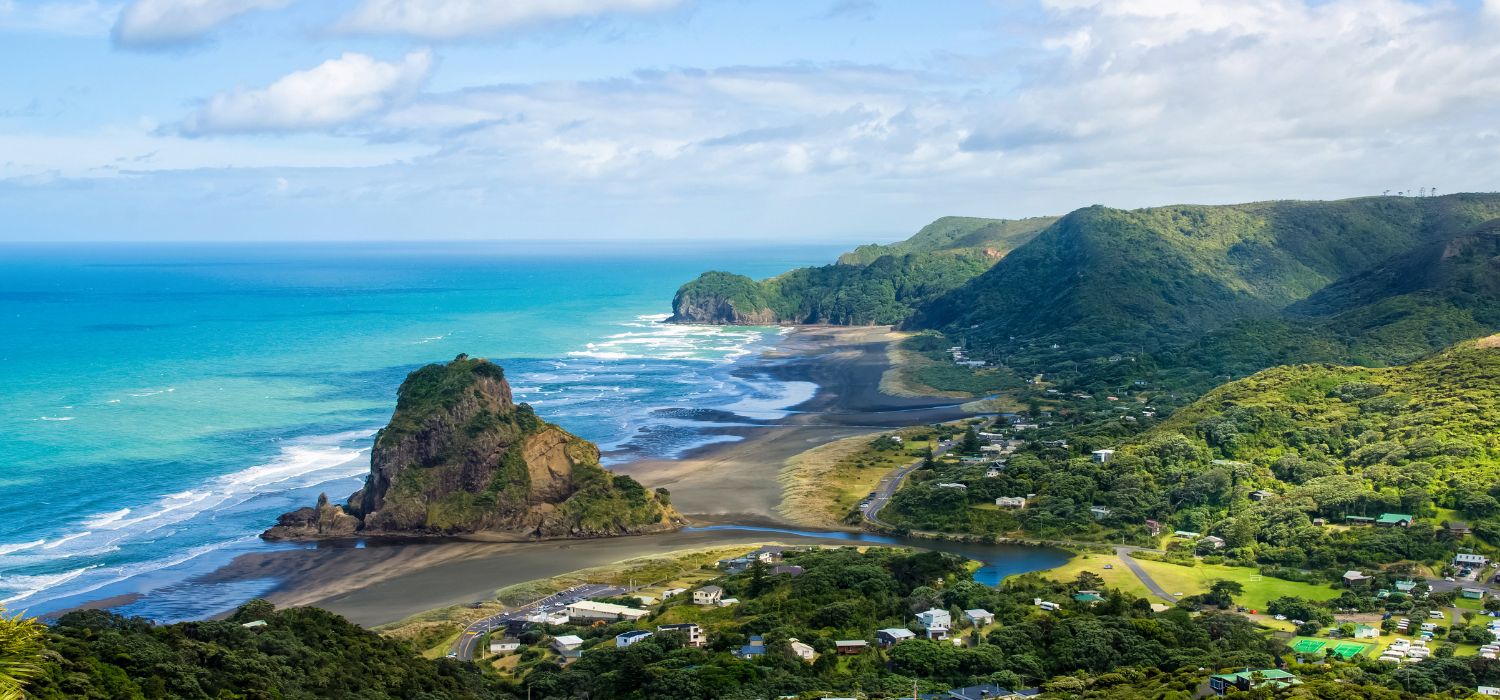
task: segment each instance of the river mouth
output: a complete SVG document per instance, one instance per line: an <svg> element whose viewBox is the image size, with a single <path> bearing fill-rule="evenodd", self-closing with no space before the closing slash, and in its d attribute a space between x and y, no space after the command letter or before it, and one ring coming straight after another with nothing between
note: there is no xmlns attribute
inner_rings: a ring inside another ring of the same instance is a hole
<svg viewBox="0 0 1500 700"><path fill-rule="evenodd" d="M1008 576L1055 568L1064 564L1072 557L1071 553L1054 547L1013 544L991 544L932 539L921 539L865 532L828 531L744 525L725 524L684 528L682 532L735 532L772 534L825 541L832 540L850 543L909 547L955 554L982 563L972 576L975 582L996 588Z"/></svg>

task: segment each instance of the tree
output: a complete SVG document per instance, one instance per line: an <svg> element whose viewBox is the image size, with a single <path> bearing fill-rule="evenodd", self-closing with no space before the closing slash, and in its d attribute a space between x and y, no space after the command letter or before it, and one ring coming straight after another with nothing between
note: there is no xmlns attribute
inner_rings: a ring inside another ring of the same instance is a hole
<svg viewBox="0 0 1500 700"><path fill-rule="evenodd" d="M11 617L5 616L4 609L0 607L0 700L19 700L25 697L22 689L25 682L38 673L44 633L44 628L33 619L26 618L19 614Z"/></svg>
<svg viewBox="0 0 1500 700"><path fill-rule="evenodd" d="M976 429L972 424L966 429L959 446L959 452L968 455L980 454L982 445Z"/></svg>

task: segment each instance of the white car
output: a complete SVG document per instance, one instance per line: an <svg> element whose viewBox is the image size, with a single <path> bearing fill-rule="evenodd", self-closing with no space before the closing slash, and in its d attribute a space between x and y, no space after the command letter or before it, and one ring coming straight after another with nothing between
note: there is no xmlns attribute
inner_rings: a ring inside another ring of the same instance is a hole
<svg viewBox="0 0 1500 700"><path fill-rule="evenodd" d="M1273 619L1274 619L1278 621L1284 621L1288 619L1285 615L1277 614L1279 615L1275 615Z"/></svg>

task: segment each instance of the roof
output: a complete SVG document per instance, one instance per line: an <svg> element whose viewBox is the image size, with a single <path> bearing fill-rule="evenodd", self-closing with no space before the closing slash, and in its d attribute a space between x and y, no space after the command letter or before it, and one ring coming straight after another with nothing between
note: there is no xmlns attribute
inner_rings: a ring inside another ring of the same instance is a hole
<svg viewBox="0 0 1500 700"><path fill-rule="evenodd" d="M909 630L904 628L886 628L877 631L877 634L883 634L898 638L906 638L913 637L916 635Z"/></svg>
<svg viewBox="0 0 1500 700"><path fill-rule="evenodd" d="M555 638L554 643L570 646L581 645L584 641L579 637L575 635L563 635Z"/></svg>
<svg viewBox="0 0 1500 700"><path fill-rule="evenodd" d="M993 616L993 613L983 609L970 609L964 611L965 615L972 617L978 617Z"/></svg>
<svg viewBox="0 0 1500 700"><path fill-rule="evenodd" d="M1409 514L1393 513L1382 513L1375 521L1380 524L1395 524L1401 522L1410 522L1414 520L1413 516Z"/></svg>
<svg viewBox="0 0 1500 700"><path fill-rule="evenodd" d="M859 640L837 640L835 643L836 646L859 646L863 645L866 646L870 643L866 640L861 639Z"/></svg>
<svg viewBox="0 0 1500 700"><path fill-rule="evenodd" d="M1359 579L1370 578L1357 570L1349 570L1343 574L1342 578L1347 579Z"/></svg>
<svg viewBox="0 0 1500 700"><path fill-rule="evenodd" d="M652 635L652 632L643 630L634 630L617 635L617 639L632 639L648 637Z"/></svg>
<svg viewBox="0 0 1500 700"><path fill-rule="evenodd" d="M1278 669L1261 669L1259 670L1248 670L1239 672L1223 674L1217 674L1212 677L1231 682L1235 682L1241 679L1252 680L1257 673L1263 681L1296 681L1296 676L1286 671Z"/></svg>
<svg viewBox="0 0 1500 700"><path fill-rule="evenodd" d="M584 600L569 604L565 608L610 615L627 616L631 615L638 616L650 615L650 611L622 605Z"/></svg>
<svg viewBox="0 0 1500 700"><path fill-rule="evenodd" d="M695 592L709 593L707 594L721 593L724 591L721 587L714 585L708 585L700 588Z"/></svg>
<svg viewBox="0 0 1500 700"><path fill-rule="evenodd" d="M1460 553L1455 556L1455 560L1462 561L1468 561L1477 562L1486 560L1486 558L1482 555L1470 553Z"/></svg>

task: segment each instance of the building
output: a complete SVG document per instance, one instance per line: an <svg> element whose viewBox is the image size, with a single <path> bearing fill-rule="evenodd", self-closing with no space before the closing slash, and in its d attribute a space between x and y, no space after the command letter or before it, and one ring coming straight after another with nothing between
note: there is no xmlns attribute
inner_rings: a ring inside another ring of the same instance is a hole
<svg viewBox="0 0 1500 700"><path fill-rule="evenodd" d="M1361 624L1355 626L1354 631L1354 638L1359 639L1374 638L1379 636L1379 630L1372 626Z"/></svg>
<svg viewBox="0 0 1500 700"><path fill-rule="evenodd" d="M1349 570L1341 577L1345 584L1352 588L1358 585L1367 585L1372 578L1356 570Z"/></svg>
<svg viewBox="0 0 1500 700"><path fill-rule="evenodd" d="M995 503L997 507L1008 508L1025 508L1026 504L1026 498L1019 496L1013 497L1003 496L995 499Z"/></svg>
<svg viewBox="0 0 1500 700"><path fill-rule="evenodd" d="M1447 526L1447 531L1456 537L1462 537L1472 534L1472 528L1467 522L1449 522Z"/></svg>
<svg viewBox="0 0 1500 700"><path fill-rule="evenodd" d="M1183 539L1196 540L1202 537L1201 533L1190 531L1182 531L1180 530L1173 533L1173 537L1179 539Z"/></svg>
<svg viewBox="0 0 1500 700"><path fill-rule="evenodd" d="M671 632L682 633L686 638L688 646L697 647L704 647L707 643L707 636L703 632L701 627L694 623L681 623L658 626L657 632Z"/></svg>
<svg viewBox="0 0 1500 700"><path fill-rule="evenodd" d="M990 479L997 478L1003 473L999 468L992 467L985 472L985 477Z"/></svg>
<svg viewBox="0 0 1500 700"><path fill-rule="evenodd" d="M738 598L722 598L716 602L717 607L729 607L737 604L740 602Z"/></svg>
<svg viewBox="0 0 1500 700"><path fill-rule="evenodd" d="M650 615L650 611L621 605L584 600L575 602L566 606L564 610L570 619L591 620L625 620L634 621L642 619Z"/></svg>
<svg viewBox="0 0 1500 700"><path fill-rule="evenodd" d="M1489 696L1500 697L1500 687L1482 686L1478 686L1476 689L1476 694L1483 696Z"/></svg>
<svg viewBox="0 0 1500 700"><path fill-rule="evenodd" d="M1409 580L1399 580L1394 582L1394 586L1398 592L1407 593L1411 593L1416 587L1416 582Z"/></svg>
<svg viewBox="0 0 1500 700"><path fill-rule="evenodd" d="M1162 529L1159 521L1152 519L1148 519L1144 521L1150 535L1154 537L1159 535Z"/></svg>
<svg viewBox="0 0 1500 700"><path fill-rule="evenodd" d="M1467 553L1460 553L1455 555L1454 560L1454 564L1461 567L1482 567L1488 564L1488 558L1482 555Z"/></svg>
<svg viewBox="0 0 1500 700"><path fill-rule="evenodd" d="M661 598L664 600L668 599L686 592L686 589L682 588L673 588L662 591Z"/></svg>
<svg viewBox="0 0 1500 700"><path fill-rule="evenodd" d="M1273 492L1265 490L1258 490L1250 493L1250 498L1255 501L1262 501L1275 495Z"/></svg>
<svg viewBox="0 0 1500 700"><path fill-rule="evenodd" d="M792 638L788 641L791 654L805 662L810 663L816 660L818 654L811 645L800 642L797 638Z"/></svg>
<svg viewBox="0 0 1500 700"><path fill-rule="evenodd" d="M1392 526L1409 527L1414 520L1413 516L1409 514L1391 513L1383 513L1375 520L1375 524L1379 526Z"/></svg>
<svg viewBox="0 0 1500 700"><path fill-rule="evenodd" d="M1483 598L1485 593L1484 589L1472 588L1463 588L1460 592L1461 597L1468 599L1473 599L1477 600Z"/></svg>
<svg viewBox="0 0 1500 700"><path fill-rule="evenodd" d="M580 637L573 635L565 635L554 638L551 644L552 648L566 656L571 652L578 650L582 646L583 641Z"/></svg>
<svg viewBox="0 0 1500 700"><path fill-rule="evenodd" d="M494 654L506 654L513 653L519 650L520 644L518 639L506 637L496 640L492 640L489 646L490 652Z"/></svg>
<svg viewBox="0 0 1500 700"><path fill-rule="evenodd" d="M741 659L750 660L765 655L764 637L760 635L754 635L749 638L749 643L741 647L737 654Z"/></svg>
<svg viewBox="0 0 1500 700"><path fill-rule="evenodd" d="M1045 601L1039 598L1034 598L1034 605L1045 611L1055 611L1061 609L1061 606L1055 602Z"/></svg>
<svg viewBox="0 0 1500 700"><path fill-rule="evenodd" d="M617 635L615 639L617 648L625 648L652 636L652 632L643 630L636 630Z"/></svg>
<svg viewBox="0 0 1500 700"><path fill-rule="evenodd" d="M994 623L994 614L984 609L971 609L963 611L965 618L971 626L977 627L981 627Z"/></svg>
<svg viewBox="0 0 1500 700"><path fill-rule="evenodd" d="M1375 523L1375 518L1363 516L1345 516L1344 520L1351 525L1369 525Z"/></svg>
<svg viewBox="0 0 1500 700"><path fill-rule="evenodd" d="M1093 462L1101 464L1109 463L1114 457L1116 451L1112 449L1100 449L1092 452L1091 455Z"/></svg>
<svg viewBox="0 0 1500 700"><path fill-rule="evenodd" d="M1293 674L1279 669L1262 669L1253 671L1248 670L1236 673L1214 675L1209 680L1209 688L1217 695L1223 696L1232 688L1242 691L1248 691L1254 688L1267 687L1278 688L1301 683Z"/></svg>
<svg viewBox="0 0 1500 700"><path fill-rule="evenodd" d="M268 626L268 622L264 620L256 620L240 624L243 628L252 629Z"/></svg>
<svg viewBox="0 0 1500 700"><path fill-rule="evenodd" d="M944 482L933 485L937 488L964 489L968 488L965 484L953 482Z"/></svg>
<svg viewBox="0 0 1500 700"><path fill-rule="evenodd" d="M915 638L915 634L909 630L904 628L887 628L876 631L877 642L883 647L889 647L900 642Z"/></svg>
<svg viewBox="0 0 1500 700"><path fill-rule="evenodd" d="M1104 600L1098 591L1086 590L1080 590L1072 596L1073 600L1077 602L1089 605L1096 604Z"/></svg>
<svg viewBox="0 0 1500 700"><path fill-rule="evenodd" d="M1093 517L1097 520L1102 520L1110 516L1111 512L1112 512L1110 508L1102 506L1094 506L1089 509Z"/></svg>
<svg viewBox="0 0 1500 700"><path fill-rule="evenodd" d="M566 624L571 620L565 612L540 610L526 617L526 621L537 624L552 625L562 625Z"/></svg>
<svg viewBox="0 0 1500 700"><path fill-rule="evenodd" d="M693 603L700 605L716 605L723 595L723 589L715 585L709 585L698 589L693 592Z"/></svg>
<svg viewBox="0 0 1500 700"><path fill-rule="evenodd" d="M919 624L925 631L928 639L942 640L946 638L952 626L951 616L948 611L936 608L932 608L916 615Z"/></svg>
<svg viewBox="0 0 1500 700"><path fill-rule="evenodd" d="M836 651L841 655L856 655L865 651L869 646L869 642L865 640L837 640L835 644Z"/></svg>
<svg viewBox="0 0 1500 700"><path fill-rule="evenodd" d="M1210 535L1199 540L1197 543L1200 547L1206 546L1215 549L1220 549L1224 548L1227 541L1219 537Z"/></svg>
<svg viewBox="0 0 1500 700"><path fill-rule="evenodd" d="M780 575L784 574L793 577L801 576L804 572L804 568L798 565L778 565L773 567L770 573L773 575Z"/></svg>

